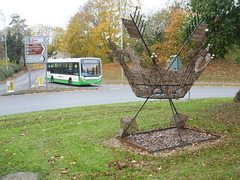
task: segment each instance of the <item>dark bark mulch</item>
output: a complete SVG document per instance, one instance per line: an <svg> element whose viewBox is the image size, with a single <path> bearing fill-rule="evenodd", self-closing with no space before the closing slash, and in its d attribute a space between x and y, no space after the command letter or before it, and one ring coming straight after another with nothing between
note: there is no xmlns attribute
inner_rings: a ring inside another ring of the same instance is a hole
<svg viewBox="0 0 240 180"><path fill-rule="evenodd" d="M179 134L177 128L168 128L164 129L156 130L151 131L138 133L127 136L122 138L117 138L121 140L121 139L129 144L147 151L152 153L155 152L161 151L167 149L173 149L177 147L181 147L182 145ZM188 129L180 129L180 132L184 145L188 145L193 143L206 141L208 140L212 140L220 138L220 136L205 133L197 131L198 130Z"/></svg>

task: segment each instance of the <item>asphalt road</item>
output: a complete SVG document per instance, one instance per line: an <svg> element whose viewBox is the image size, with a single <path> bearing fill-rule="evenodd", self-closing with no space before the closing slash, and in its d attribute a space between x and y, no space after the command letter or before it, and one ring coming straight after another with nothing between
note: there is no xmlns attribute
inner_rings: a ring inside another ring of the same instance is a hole
<svg viewBox="0 0 240 180"><path fill-rule="evenodd" d="M20 95L4 96L0 96L0 115L5 115L44 110L75 107L80 106L98 105L105 104L119 103L140 101L144 101L146 99L137 98L131 90L130 86L124 85L99 85L97 86L86 86L73 87L75 88L79 88L78 91L59 92L55 92L35 94ZM199 98L222 97L234 97L237 92L240 88L228 87L192 87L190 94L190 98L193 99ZM28 74L24 74L14 79L15 83L16 89L28 89ZM34 73L32 73L32 77L33 85L36 80L41 72L37 71ZM0 84L0 93L6 91L6 84ZM60 87L66 85L51 83L49 83L49 86L56 86ZM185 94L187 95L182 99L189 99L189 94Z"/></svg>
<svg viewBox="0 0 240 180"><path fill-rule="evenodd" d="M14 87L14 91L24 90L25 89L29 89L29 73L27 72L19 75L10 81L13 81ZM31 71L31 87L35 86L38 82L38 77L44 77L44 70L37 70L35 71ZM0 84L0 94L4 94L7 93L7 82Z"/></svg>

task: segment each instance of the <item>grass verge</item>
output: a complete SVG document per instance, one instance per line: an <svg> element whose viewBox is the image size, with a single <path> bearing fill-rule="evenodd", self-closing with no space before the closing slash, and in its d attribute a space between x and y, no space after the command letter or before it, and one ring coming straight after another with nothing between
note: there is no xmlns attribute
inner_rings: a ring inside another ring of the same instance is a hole
<svg viewBox="0 0 240 180"><path fill-rule="evenodd" d="M176 101L175 104L179 111L183 112L189 115L188 127L196 127L222 136L221 140L200 146L194 145L171 151L167 151L151 155L146 153L139 152L129 148L114 147L109 144L104 144L103 142L119 134L120 122L120 117L133 117L143 102L140 102L104 105L81 107L35 112L4 116L0 116L0 177L15 172L25 172L30 171L36 173L39 179L133 179L168 179L172 178L181 179L238 179L240 171L240 156L239 152L240 126L240 114L239 110L240 104L236 104L232 103L232 98L214 98L210 99L205 99L185 101ZM167 101L152 101L147 104L139 115L137 119L140 130L147 130L167 126L171 115L171 110Z"/></svg>
<svg viewBox="0 0 240 180"><path fill-rule="evenodd" d="M9 92L5 94L0 94L0 96L4 96L21 95L31 94L40 93L45 93L56 92L77 91L91 91L98 90L97 86L96 88L89 88L87 89L75 87L71 86L72 87L48 87L48 89L45 88L47 87L35 87L30 90L18 90L14 92Z"/></svg>

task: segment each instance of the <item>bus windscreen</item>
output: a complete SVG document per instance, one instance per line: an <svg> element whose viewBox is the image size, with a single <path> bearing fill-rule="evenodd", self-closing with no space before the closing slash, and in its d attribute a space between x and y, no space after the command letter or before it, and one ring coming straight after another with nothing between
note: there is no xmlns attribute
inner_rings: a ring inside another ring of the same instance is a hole
<svg viewBox="0 0 240 180"><path fill-rule="evenodd" d="M81 75L85 77L95 77L100 75L101 74L100 69L101 71L100 65L100 61L98 60L93 60L90 59L86 60L82 60L81 65Z"/></svg>

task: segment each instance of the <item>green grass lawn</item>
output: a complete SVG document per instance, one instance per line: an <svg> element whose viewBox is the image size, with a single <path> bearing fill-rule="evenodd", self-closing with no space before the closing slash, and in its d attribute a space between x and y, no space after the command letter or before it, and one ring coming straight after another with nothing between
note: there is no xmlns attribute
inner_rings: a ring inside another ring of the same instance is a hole
<svg viewBox="0 0 240 180"><path fill-rule="evenodd" d="M214 98L212 99L205 99L185 101L176 101L175 104L178 110L189 115L188 126L200 128L200 129L221 135L221 139L214 142L196 144L170 151L166 151L154 154L141 153L130 148L115 147L102 143L120 133L120 117L133 117L143 102L115 104L81 107L36 112L4 116L0 116L0 177L15 172L25 172L29 171L37 174L39 179L155 179L239 179L240 169L240 141L240 104L232 104L232 98ZM171 117L171 111L168 101L152 101L147 103L143 110L137 118L137 122L141 131L167 126Z"/></svg>

